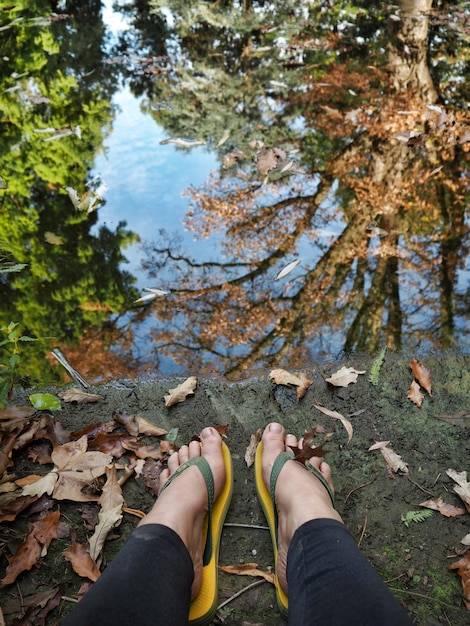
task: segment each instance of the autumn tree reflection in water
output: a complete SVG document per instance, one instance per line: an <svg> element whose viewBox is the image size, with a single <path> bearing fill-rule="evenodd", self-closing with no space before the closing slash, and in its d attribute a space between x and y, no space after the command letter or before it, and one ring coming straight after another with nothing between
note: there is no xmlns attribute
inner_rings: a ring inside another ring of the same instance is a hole
<svg viewBox="0 0 470 626"><path fill-rule="evenodd" d="M180 132L187 130L189 117L199 138L217 144L210 122L214 105L219 115L217 133L230 130L220 142L221 170L200 187L187 190L192 204L185 225L201 238L221 232L225 261L193 262L173 240L148 245L146 267L152 278L162 270L171 271L171 297L153 304L158 325L152 338L158 349L186 367L222 370L235 377L255 365L281 363L295 368L324 351L339 349L375 352L381 347L468 347L468 306L459 274L468 253L467 197L468 175L464 168L470 144L468 112L460 104L468 89L459 78L467 59L468 22L457 5L453 14L440 13L430 0L402 2L385 23L381 14L360 5L354 18L349 13L326 15L318 4L307 10L279 1L283 27L275 25L271 15L250 34L232 32L234 41L245 42L237 64L225 64L217 54L216 38L195 43L196 24L180 38L195 45L183 49L200 79L189 88L176 80L173 89L174 102L185 96L187 110L195 112L182 118ZM274 280L280 268L299 256L303 263L282 281ZM162 111L156 116L174 132L178 131L178 119ZM217 17L225 37L230 30L219 7ZM221 114L219 94L227 87L225 116ZM237 94L229 86L243 77L244 91ZM243 109L249 107L251 124L243 126ZM266 92L253 79L262 75ZM261 20L262 2L252 19ZM174 28L186 28L183 16ZM270 43L269 56L263 52L265 42ZM155 93L161 98L161 83ZM274 31L278 45L272 45Z"/></svg>

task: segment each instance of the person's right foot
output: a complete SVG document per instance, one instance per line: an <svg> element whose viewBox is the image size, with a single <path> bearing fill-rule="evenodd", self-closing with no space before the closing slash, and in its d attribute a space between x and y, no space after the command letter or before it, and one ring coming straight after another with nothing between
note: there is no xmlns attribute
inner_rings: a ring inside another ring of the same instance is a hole
<svg viewBox="0 0 470 626"><path fill-rule="evenodd" d="M277 481L275 491L275 503L278 514L278 557L276 565L276 572L282 588L287 594L287 579L286 575L287 555L291 540L296 530L305 522L319 518L328 518L342 522L341 516L334 508L329 495L325 487L317 477L298 462L290 459L284 464ZM262 469L264 482L269 490L271 473L274 462L279 453L296 446L302 447L303 440L298 441L294 435L286 434L284 427L277 423L273 422L266 427L262 437L263 449ZM312 457L310 461L323 475L332 489L331 470L328 464L319 457Z"/></svg>

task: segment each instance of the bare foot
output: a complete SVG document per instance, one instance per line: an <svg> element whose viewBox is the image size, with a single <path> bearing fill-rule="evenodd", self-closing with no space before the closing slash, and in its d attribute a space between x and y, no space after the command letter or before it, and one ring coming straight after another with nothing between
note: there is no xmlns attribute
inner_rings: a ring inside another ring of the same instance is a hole
<svg viewBox="0 0 470 626"><path fill-rule="evenodd" d="M190 466L183 472L165 489L161 492L150 512L142 520L139 525L159 523L169 527L179 535L188 549L194 565L194 579L192 587L192 600L196 597L200 589L202 581L203 536L202 535L204 519L208 510L208 494L206 484L200 470L194 466ZM214 501L220 493L225 482L225 470L222 452L222 441L218 432L213 427L207 427L201 433L201 444L195 440L187 446L182 446L179 451L172 454L168 461L168 468L161 473L160 479L163 486L169 476L174 474L178 467L190 458L202 456L207 460L211 468L214 480Z"/></svg>
<svg viewBox="0 0 470 626"><path fill-rule="evenodd" d="M330 518L342 522L341 517L333 507L330 497L325 487L317 477L296 461L290 460L284 464L277 481L275 491L275 502L278 514L278 559L276 565L276 572L282 588L287 594L287 579L286 575L287 555L290 543L296 529L309 520L320 518ZM263 457L262 462L263 480L269 490L270 478L274 461L280 452L288 450L290 446L302 446L302 440L298 441L294 435L287 435L283 426L277 423L271 423L266 428L263 434ZM314 457L309 460L323 475L332 489L331 468L319 457Z"/></svg>

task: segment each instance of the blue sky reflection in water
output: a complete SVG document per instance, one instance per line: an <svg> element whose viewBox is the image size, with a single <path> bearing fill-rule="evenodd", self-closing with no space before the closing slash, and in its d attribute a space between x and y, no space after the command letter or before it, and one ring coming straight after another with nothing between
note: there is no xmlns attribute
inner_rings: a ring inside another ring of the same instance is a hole
<svg viewBox="0 0 470 626"><path fill-rule="evenodd" d="M13 22L22 7L4 13L3 110L7 120L2 167L3 220L9 262L27 262L31 268L16 275L1 273L2 322L19 321L30 336L41 337L41 350L59 345L77 368L94 379L138 373L138 367L162 373L224 373L236 378L259 366L304 367L342 352L376 354L383 345L420 354L435 348L469 350L468 214L469 88L460 78L468 60L469 18L463 3L446 9L427 0L403 1L385 13L366 4L316 3L306 6L286 0L252 2L253 10L228 3L210 15L197 11L198 2L168 1L173 19L160 10L160 0L150 0L113 13L109 1L100 17L92 6L63 3L65 18L34 22ZM90 215L72 211L67 186L82 194L93 179L105 183L104 205ZM42 134L52 127L66 129L80 125L82 136L60 136L46 144ZM169 290L169 295L132 307L146 286ZM184 149L161 141L178 138L204 141L206 145ZM276 281L279 270L298 258L301 262L292 273ZM33 72L28 60L42 55L48 60ZM30 220L15 223L18 207L25 207ZM8 55L16 46L23 27L23 54ZM18 165L33 159L22 183ZM106 41L101 16L115 32ZM44 369L30 362L29 377ZM43 43L28 35L40 31ZM26 48L40 45L35 57Z"/></svg>

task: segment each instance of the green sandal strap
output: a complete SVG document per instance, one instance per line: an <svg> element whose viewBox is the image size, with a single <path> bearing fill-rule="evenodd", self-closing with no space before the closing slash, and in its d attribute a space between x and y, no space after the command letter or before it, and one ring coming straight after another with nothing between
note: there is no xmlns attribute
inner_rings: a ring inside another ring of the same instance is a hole
<svg viewBox="0 0 470 626"><path fill-rule="evenodd" d="M326 489L330 497L334 509L335 507L334 494L324 475L313 465L307 460L305 463L306 468L317 477Z"/></svg>
<svg viewBox="0 0 470 626"><path fill-rule="evenodd" d="M206 566L210 561L212 553L212 535L211 531L212 523L212 511L214 499L214 481L212 472L208 461L203 457L193 457L184 463L170 476L161 489L160 494L183 472L189 467L194 465L198 467L204 479L208 493L207 532L203 557L203 565Z"/></svg>

